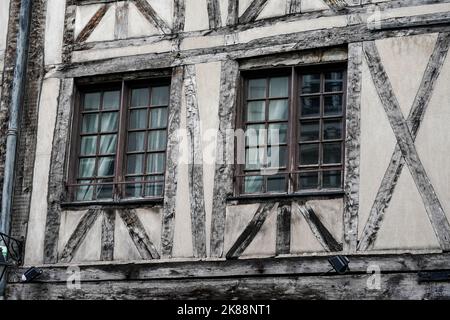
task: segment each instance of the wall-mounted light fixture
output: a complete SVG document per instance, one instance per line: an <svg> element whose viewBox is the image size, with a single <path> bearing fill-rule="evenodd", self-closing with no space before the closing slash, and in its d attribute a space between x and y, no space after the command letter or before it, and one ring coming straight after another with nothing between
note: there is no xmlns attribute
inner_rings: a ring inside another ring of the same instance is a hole
<svg viewBox="0 0 450 320"><path fill-rule="evenodd" d="M335 271L339 274L345 274L348 270L349 272L349 259L345 256L333 256L328 259L329 262L332 266Z"/></svg>

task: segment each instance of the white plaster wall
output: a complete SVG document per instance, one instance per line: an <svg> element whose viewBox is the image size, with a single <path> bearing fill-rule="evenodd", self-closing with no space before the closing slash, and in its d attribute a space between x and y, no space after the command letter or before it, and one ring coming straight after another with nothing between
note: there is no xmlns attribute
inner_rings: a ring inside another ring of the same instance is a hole
<svg viewBox="0 0 450 320"><path fill-rule="evenodd" d="M130 2L129 4L128 23L128 38L147 36L151 35L160 34L159 30L150 23L137 8L134 4Z"/></svg>
<svg viewBox="0 0 450 320"><path fill-rule="evenodd" d="M137 214L144 227L144 228L148 235L150 240L156 248L158 252L161 252L161 225L162 219L161 221L163 209L159 207L154 208L136 209Z"/></svg>
<svg viewBox="0 0 450 320"><path fill-rule="evenodd" d="M91 228L87 233L85 238L82 243L81 243L72 260L73 263L82 262L91 262L100 260L101 250L102 221L103 217L100 213L97 218L93 224Z"/></svg>
<svg viewBox="0 0 450 320"><path fill-rule="evenodd" d="M110 40L114 40L115 17L115 6L111 6L107 11L102 19L98 25L86 41L87 42L106 41Z"/></svg>
<svg viewBox="0 0 450 320"><path fill-rule="evenodd" d="M38 114L38 124L36 154L33 176L33 183L30 207L27 238L25 250L25 264L38 264L43 262L43 250L47 209L48 178L50 165L53 135L55 125L60 81L59 79L46 79L43 83Z"/></svg>
<svg viewBox="0 0 450 320"><path fill-rule="evenodd" d="M61 63L62 59L63 32L64 30L65 6L66 1L54 0L49 0L47 3L46 26L45 33L45 65Z"/></svg>
<svg viewBox="0 0 450 320"><path fill-rule="evenodd" d="M291 234L290 253L293 254L314 253L325 252L325 250L317 240L303 215L296 209L293 209L291 219Z"/></svg>
<svg viewBox="0 0 450 320"><path fill-rule="evenodd" d="M242 15L252 2L254 0L239 0L239 7L238 9L239 17L242 16Z"/></svg>
<svg viewBox="0 0 450 320"><path fill-rule="evenodd" d="M173 22L173 1L151 0L147 0L147 1L154 9L163 20L170 26L172 26Z"/></svg>
<svg viewBox="0 0 450 320"><path fill-rule="evenodd" d="M301 5L301 12L306 12L324 10L329 9L328 5L325 4L324 1L320 0L302 0Z"/></svg>
<svg viewBox="0 0 450 320"><path fill-rule="evenodd" d="M226 254L251 220L259 206L259 204L248 204L244 205L228 206L226 209L225 229L224 238L224 255Z"/></svg>
<svg viewBox="0 0 450 320"><path fill-rule="evenodd" d="M186 16L185 25L185 31L190 31L205 30L209 29L209 21L207 7L207 0L185 0L185 18Z"/></svg>
<svg viewBox="0 0 450 320"><path fill-rule="evenodd" d="M77 6L75 19L74 36L76 39L80 33L101 6L101 4L92 4L94 5L89 5Z"/></svg>
<svg viewBox="0 0 450 320"><path fill-rule="evenodd" d="M265 7L264 8L259 15L257 19L258 20L266 18L281 16L285 15L286 13L286 1L273 0L269 0Z"/></svg>
<svg viewBox="0 0 450 320"><path fill-rule="evenodd" d="M82 210L78 211L62 211L61 216L59 233L58 244L58 252L60 256L64 248L68 241L71 236L87 210Z"/></svg>
<svg viewBox="0 0 450 320"><path fill-rule="evenodd" d="M116 212L114 236L115 234L114 245L114 260L119 261L129 261L140 260L142 259L136 247L129 234L128 230L119 215Z"/></svg>

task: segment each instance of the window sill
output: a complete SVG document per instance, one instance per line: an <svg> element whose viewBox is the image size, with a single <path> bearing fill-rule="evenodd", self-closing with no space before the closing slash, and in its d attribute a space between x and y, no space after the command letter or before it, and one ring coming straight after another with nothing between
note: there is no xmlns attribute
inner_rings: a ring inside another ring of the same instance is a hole
<svg viewBox="0 0 450 320"><path fill-rule="evenodd" d="M136 206L140 205L157 206L163 205L164 198L156 198L152 199L135 199L115 201L111 200L95 201L69 202L61 203L61 207L64 209L81 208L97 207L108 208L120 208Z"/></svg>
<svg viewBox="0 0 450 320"><path fill-rule="evenodd" d="M305 192L300 193L284 194L257 194L241 195L227 198L227 202L244 203L252 203L268 201L286 201L318 199L327 199L340 198L344 196L345 192L341 189L337 190L328 190Z"/></svg>

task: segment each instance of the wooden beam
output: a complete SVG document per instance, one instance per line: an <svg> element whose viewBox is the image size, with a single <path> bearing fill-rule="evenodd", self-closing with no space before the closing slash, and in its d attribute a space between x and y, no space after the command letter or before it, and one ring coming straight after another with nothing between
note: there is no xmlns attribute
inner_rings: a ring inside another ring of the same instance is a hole
<svg viewBox="0 0 450 320"><path fill-rule="evenodd" d="M323 0L332 10L336 11L340 11L346 8L347 4L345 0Z"/></svg>
<svg viewBox="0 0 450 320"><path fill-rule="evenodd" d="M128 37L128 27L129 3L127 2L118 2L114 5L116 5L115 16L114 40L124 39Z"/></svg>
<svg viewBox="0 0 450 320"><path fill-rule="evenodd" d="M149 3L145 0L134 0L135 5L148 21L152 24L163 33L166 34L170 34L171 30L167 24L157 13Z"/></svg>
<svg viewBox="0 0 450 320"><path fill-rule="evenodd" d="M166 170L165 182L164 203L162 222L161 243L161 255L165 258L170 258L172 254L174 234L174 225L176 209L177 180L178 172L179 148L179 141L180 115L184 74L184 67L176 67L173 69L170 92L170 101L168 119Z"/></svg>
<svg viewBox="0 0 450 320"><path fill-rule="evenodd" d="M194 257L206 257L206 216L204 198L203 173L203 157L201 141L200 118L197 94L196 73L194 65L185 66L185 89L186 105L187 113L186 111L187 134L189 154L188 173L189 171L189 186L190 208L193 243L193 249Z"/></svg>
<svg viewBox="0 0 450 320"><path fill-rule="evenodd" d="M222 25L221 15L220 6L219 0L207 0L207 6L209 21L209 28L212 29L216 29L221 27Z"/></svg>
<svg viewBox="0 0 450 320"><path fill-rule="evenodd" d="M91 209L86 212L83 216L67 242L61 254L60 261L63 262L71 262L78 249L87 235L87 234L94 224L101 212L100 210Z"/></svg>
<svg viewBox="0 0 450 320"><path fill-rule="evenodd" d="M227 26L233 26L237 24L239 20L239 0L228 0L228 11L227 22Z"/></svg>
<svg viewBox="0 0 450 320"><path fill-rule="evenodd" d="M248 23L254 21L259 15L267 4L268 0L253 0L253 1L245 11L239 19L239 23Z"/></svg>
<svg viewBox="0 0 450 320"><path fill-rule="evenodd" d="M111 4L103 4L97 11L78 35L76 41L77 42L82 42L86 41L93 32L95 29L99 24L105 15L109 8L110 8Z"/></svg>
<svg viewBox="0 0 450 320"><path fill-rule="evenodd" d="M173 29L173 33L177 33L182 32L184 31L185 21L185 0L174 0L174 6Z"/></svg>
<svg viewBox="0 0 450 320"><path fill-rule="evenodd" d="M141 255L142 259L159 259L160 256L156 249L154 245L151 241L142 223L134 210L126 209L117 210L120 217L124 223L126 227L133 242L138 250L139 254Z"/></svg>
<svg viewBox="0 0 450 320"><path fill-rule="evenodd" d="M383 67L378 51L374 42L366 42L364 45L364 53L377 91L393 131L397 140L398 146L411 174L421 196L430 221L442 249L445 251L450 251L450 225L441 204L421 162L414 144L414 138L412 137L410 129L404 117L397 99L394 93L390 80Z"/></svg>
<svg viewBox="0 0 450 320"><path fill-rule="evenodd" d="M302 205L298 204L297 202L293 202L293 206L295 206L298 213L302 214L309 226L314 235L325 250L333 252L338 252L343 250L342 244L337 241L334 237L323 224L320 219L314 211L308 204Z"/></svg>
<svg viewBox="0 0 450 320"><path fill-rule="evenodd" d="M277 222L276 245L276 255L286 254L290 254L291 230L291 204L285 204L277 208Z"/></svg>
<svg viewBox="0 0 450 320"><path fill-rule="evenodd" d="M257 210L252 219L227 253L226 256L227 259L237 259L245 250L252 242L266 220L269 214L277 210L279 203L262 203Z"/></svg>
<svg viewBox="0 0 450 320"><path fill-rule="evenodd" d="M115 219L116 213L114 209L105 209L102 214L102 224L101 247L101 251L100 260L105 261L113 261L114 259L115 229Z"/></svg>
<svg viewBox="0 0 450 320"><path fill-rule="evenodd" d="M300 13L301 11L301 4L302 0L287 0L286 5L286 14Z"/></svg>

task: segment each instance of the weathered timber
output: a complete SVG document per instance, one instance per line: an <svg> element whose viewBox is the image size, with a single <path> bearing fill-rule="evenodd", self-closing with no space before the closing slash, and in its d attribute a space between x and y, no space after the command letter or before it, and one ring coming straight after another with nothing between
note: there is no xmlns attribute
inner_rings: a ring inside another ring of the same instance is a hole
<svg viewBox="0 0 450 320"><path fill-rule="evenodd" d="M301 12L301 1L303 0L287 0L286 5L286 14L290 14L297 13Z"/></svg>
<svg viewBox="0 0 450 320"><path fill-rule="evenodd" d="M159 259L160 256L156 248L149 238L145 229L137 214L134 210L127 209L117 210L120 217L124 223L129 233L129 234L139 253L142 258L147 260L152 259Z"/></svg>
<svg viewBox="0 0 450 320"><path fill-rule="evenodd" d="M314 211L308 204L302 205L298 204L297 202L293 202L293 205L299 214L302 214L309 226L314 235L325 250L333 252L338 252L343 250L343 245L337 241L334 237L323 224L317 215Z"/></svg>
<svg viewBox="0 0 450 320"><path fill-rule="evenodd" d="M112 261L114 258L115 228L115 220L116 214L115 210L111 209L104 209L102 215L102 224L101 245L101 249L100 260L105 261Z"/></svg>
<svg viewBox="0 0 450 320"><path fill-rule="evenodd" d="M58 255L58 242L60 223L61 203L64 197L65 158L70 127L70 116L73 102L74 84L74 79L63 79L61 85L56 120L55 129L53 139L49 176L48 195L48 206L45 231L44 246L44 263L56 263Z"/></svg>
<svg viewBox="0 0 450 320"><path fill-rule="evenodd" d="M349 44L348 55L348 73L346 117L345 159L345 177L344 188L345 192L344 201L344 236L343 241L344 251L349 252L355 252L358 244L358 223L359 201L360 167L360 144L361 122L361 100L362 78L362 43L353 43Z"/></svg>
<svg viewBox="0 0 450 320"><path fill-rule="evenodd" d="M124 39L128 37L128 26L129 20L128 22L129 8L129 3L127 2L120 3L120 2L116 4L115 16L115 20L114 37L115 40Z"/></svg>
<svg viewBox="0 0 450 320"><path fill-rule="evenodd" d="M392 196L405 163L405 161L402 156L402 153L397 143L389 164L379 188L370 212L369 217L363 230L359 244L358 249L364 251L373 248L376 239L384 217L384 214L390 203ZM435 84L441 72L442 67L449 51L450 41L450 33L440 33L434 49L424 73L420 86L408 116L407 122L413 141L415 139L428 106L429 102L434 91Z"/></svg>
<svg viewBox="0 0 450 320"><path fill-rule="evenodd" d="M215 29L221 27L221 18L220 5L219 0L207 0L207 6L209 22L209 28L211 29Z"/></svg>
<svg viewBox="0 0 450 320"><path fill-rule="evenodd" d="M227 22L227 26L233 26L237 24L238 23L239 15L238 17L239 9L239 0L229 0L228 3L228 11Z"/></svg>
<svg viewBox="0 0 450 320"><path fill-rule="evenodd" d="M226 205L227 198L233 194L233 178L234 162L230 158L234 153L234 140L228 138L227 131L232 130L235 122L236 98L239 75L239 65L237 61L229 60L222 63L221 72L221 76L219 108L218 114L219 122L217 136L217 142L215 172L212 213L211 228L210 253L212 257L223 257L224 236L225 228Z"/></svg>
<svg viewBox="0 0 450 320"><path fill-rule="evenodd" d="M262 203L257 210L252 219L234 243L227 253L226 256L227 259L237 259L245 250L251 243L259 231L266 220L269 214L277 210L279 203Z"/></svg>
<svg viewBox="0 0 450 320"><path fill-rule="evenodd" d="M181 32L184 30L185 22L185 0L174 0L174 6L173 13L174 11L173 24L173 33L176 33Z"/></svg>
<svg viewBox="0 0 450 320"><path fill-rule="evenodd" d="M268 1L269 0L253 0L251 4L249 6L244 12L240 18L239 16L239 23L247 23L255 20L262 11L266 5Z"/></svg>
<svg viewBox="0 0 450 320"><path fill-rule="evenodd" d="M68 2L66 3L65 18L64 31L63 36L62 59L62 63L70 63L72 55L73 47L75 40L75 28L76 12L77 6L72 3Z"/></svg>
<svg viewBox="0 0 450 320"><path fill-rule="evenodd" d="M378 51L374 42L366 42L364 45L364 53L377 91L395 136L402 155L406 162L420 194L430 221L441 247L445 251L450 250L450 225L440 202L421 162L414 144L414 139L411 134L409 127L402 113L400 106L392 88L390 80L383 67L381 61Z"/></svg>
<svg viewBox="0 0 450 320"><path fill-rule="evenodd" d="M286 254L290 253L291 227L291 204L285 204L277 208L277 214L276 249L276 255Z"/></svg>
<svg viewBox="0 0 450 320"><path fill-rule="evenodd" d="M345 0L323 0L332 10L336 11L340 11L346 8L347 4Z"/></svg>
<svg viewBox="0 0 450 320"><path fill-rule="evenodd" d="M61 254L60 261L63 262L71 262L77 251L80 246L85 238L86 238L87 234L92 227L99 216L101 212L100 210L88 210L83 216L67 242L65 245L63 250Z"/></svg>
<svg viewBox="0 0 450 320"><path fill-rule="evenodd" d="M187 133L189 156L188 171L190 207L193 243L193 251L194 257L206 257L206 216L204 198L203 175L203 158L201 140L200 119L197 94L197 90L195 66L190 65L185 67L185 91L187 114L186 112Z"/></svg>
<svg viewBox="0 0 450 320"><path fill-rule="evenodd" d="M168 34L172 33L170 28L167 24L157 13L149 3L145 0L134 0L134 2L136 6L148 21L152 24L163 33Z"/></svg>
<svg viewBox="0 0 450 320"><path fill-rule="evenodd" d="M167 258L172 256L174 230L174 223L176 207L177 180L178 168L179 146L179 138L178 134L180 126L180 115L182 94L182 90L184 75L184 67L176 67L173 71L171 82L170 95L170 101L168 119L167 148L165 185L164 198L164 205L162 221L161 242L161 253L163 257Z"/></svg>
<svg viewBox="0 0 450 320"><path fill-rule="evenodd" d="M93 32L103 18L110 7L110 5L108 4L103 4L97 11L82 30L80 32L77 37L76 42L82 42L86 41Z"/></svg>

